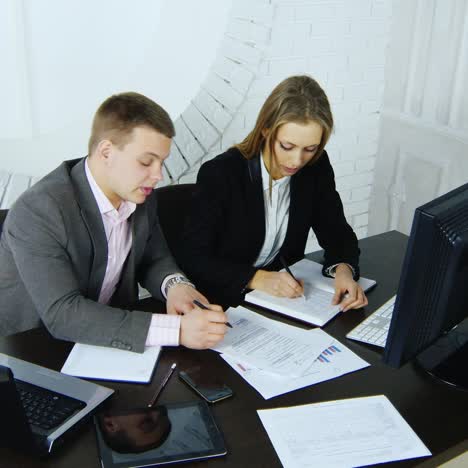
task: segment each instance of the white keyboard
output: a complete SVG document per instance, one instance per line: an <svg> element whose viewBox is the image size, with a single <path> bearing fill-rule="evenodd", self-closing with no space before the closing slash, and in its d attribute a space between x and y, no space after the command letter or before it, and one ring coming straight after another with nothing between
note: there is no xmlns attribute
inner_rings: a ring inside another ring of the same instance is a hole
<svg viewBox="0 0 468 468"><path fill-rule="evenodd" d="M377 346L384 347L386 342L394 307L396 295L391 298L356 327L347 334L345 337L358 341Z"/></svg>

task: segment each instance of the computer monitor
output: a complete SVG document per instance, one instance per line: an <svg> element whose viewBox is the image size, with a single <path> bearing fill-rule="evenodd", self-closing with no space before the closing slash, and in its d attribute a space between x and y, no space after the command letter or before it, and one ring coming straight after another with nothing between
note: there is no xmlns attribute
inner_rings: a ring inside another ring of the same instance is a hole
<svg viewBox="0 0 468 468"><path fill-rule="evenodd" d="M468 321L461 323L468 315L468 183L416 209L402 270L393 314L383 358L385 363L398 368L413 358L430 373L448 383L468 389Z"/></svg>

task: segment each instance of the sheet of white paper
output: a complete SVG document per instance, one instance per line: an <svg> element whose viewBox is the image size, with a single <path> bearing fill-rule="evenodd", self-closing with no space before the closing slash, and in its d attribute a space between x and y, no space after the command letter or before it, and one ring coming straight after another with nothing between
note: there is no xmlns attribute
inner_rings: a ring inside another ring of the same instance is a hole
<svg viewBox="0 0 468 468"><path fill-rule="evenodd" d="M304 281L304 292L305 297L291 299L282 297L276 297L260 291L254 290L246 295L246 301L284 314L303 321L320 326L324 325L341 311L338 305L331 305L334 292L333 279L322 276L322 265L307 259L302 259L290 268L295 277ZM364 278L360 278L359 283L365 291L374 286L377 282Z"/></svg>
<svg viewBox="0 0 468 468"><path fill-rule="evenodd" d="M285 376L269 373L251 366L247 363L240 362L226 355L220 356L251 385L266 399L267 399L311 385L338 377L345 374L356 371L369 366L369 364L343 345L338 340L333 340L330 346L322 352L303 376L293 378ZM326 334L322 329L315 329L307 332L313 334Z"/></svg>
<svg viewBox="0 0 468 468"><path fill-rule="evenodd" d="M62 373L78 377L107 380L138 382L146 383L150 381L161 350L161 347L147 347L143 353L138 353L112 348L76 343L74 346L61 370Z"/></svg>
<svg viewBox="0 0 468 468"><path fill-rule="evenodd" d="M257 411L282 463L285 468L312 467L350 467L368 465L431 455L429 451L387 398L383 395L342 400L285 408Z"/></svg>
<svg viewBox="0 0 468 468"><path fill-rule="evenodd" d="M322 351L330 345L333 339L328 335L314 335L304 330L281 323L264 317L243 307L229 308L226 312L228 319L234 328L228 330L222 342L212 349L261 369L278 374L290 376L300 376L309 368Z"/></svg>

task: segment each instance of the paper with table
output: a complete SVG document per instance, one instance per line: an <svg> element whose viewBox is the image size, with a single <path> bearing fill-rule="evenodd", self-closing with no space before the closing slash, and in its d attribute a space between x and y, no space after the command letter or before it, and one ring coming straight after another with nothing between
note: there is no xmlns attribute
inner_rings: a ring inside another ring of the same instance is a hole
<svg viewBox="0 0 468 468"><path fill-rule="evenodd" d="M331 343L327 348L325 348L303 375L298 377L292 377L270 373L254 367L249 364L225 355L221 356L224 360L266 399L267 399L324 381L336 378L345 374L359 370L369 366L369 364L339 342L330 337L322 329L315 329L310 331L302 330L306 335L310 334L312 340L313 335L321 334L326 335Z"/></svg>
<svg viewBox="0 0 468 468"><path fill-rule="evenodd" d="M212 349L238 360L248 363L257 368L277 374L289 376L301 376L313 363L322 351L331 345L333 338L326 334L315 334L313 330L306 333L302 330L264 317L243 307L229 308L226 312L228 319L234 328L228 330L222 342Z"/></svg>
<svg viewBox="0 0 468 468"><path fill-rule="evenodd" d="M432 455L429 451L387 398L383 395L341 400L292 407L258 411L259 416L284 467L289 468L325 466L330 467L350 467L376 464Z"/></svg>
<svg viewBox="0 0 468 468"><path fill-rule="evenodd" d="M304 281L304 297L294 298L275 297L261 291L256 290L252 291L246 295L245 300L250 303L257 305L318 326L323 326L336 315L341 311L338 305L331 305L334 292L333 279L322 276L322 265L304 258L290 267L291 270L295 277ZM360 278L359 283L365 292L376 284L376 281L364 278Z"/></svg>
<svg viewBox="0 0 468 468"><path fill-rule="evenodd" d="M61 372L69 375L94 379L148 383L151 379L156 364L161 350L161 347L146 347L144 353L139 353L107 347L98 346L76 343L73 348L61 370Z"/></svg>

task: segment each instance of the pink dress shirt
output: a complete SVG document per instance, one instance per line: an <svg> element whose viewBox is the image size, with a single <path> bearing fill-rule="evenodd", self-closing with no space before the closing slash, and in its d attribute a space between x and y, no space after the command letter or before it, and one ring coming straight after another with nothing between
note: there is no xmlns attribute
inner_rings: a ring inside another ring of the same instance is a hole
<svg viewBox="0 0 468 468"><path fill-rule="evenodd" d="M108 260L105 275L99 296L98 302L107 304L114 293L122 272L123 266L132 246L132 236L131 227L128 219L136 208L136 204L128 201L122 201L117 211L98 185L93 176L86 160L85 165L86 176L102 217L108 245ZM153 314L146 342L146 346L179 345L180 316L157 314ZM169 279L168 276L162 285Z"/></svg>

